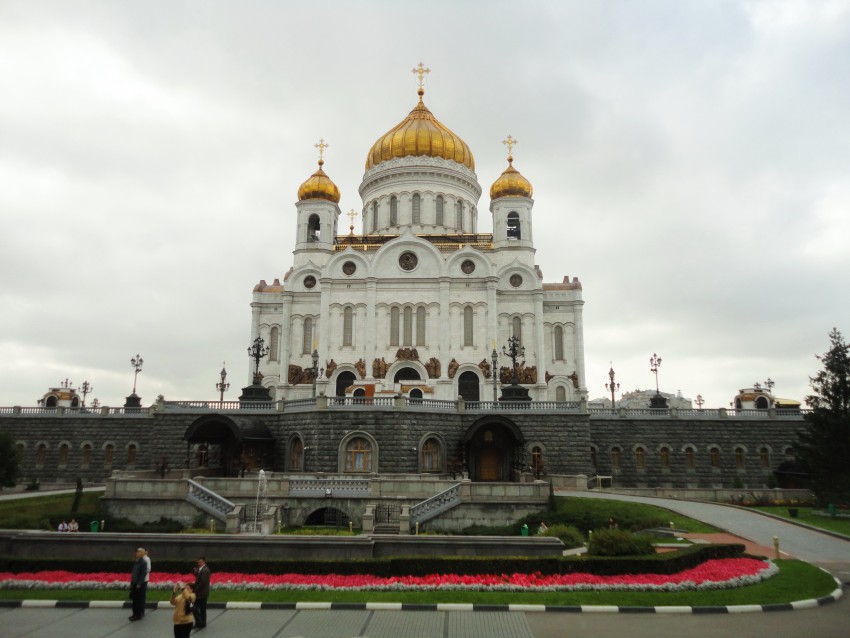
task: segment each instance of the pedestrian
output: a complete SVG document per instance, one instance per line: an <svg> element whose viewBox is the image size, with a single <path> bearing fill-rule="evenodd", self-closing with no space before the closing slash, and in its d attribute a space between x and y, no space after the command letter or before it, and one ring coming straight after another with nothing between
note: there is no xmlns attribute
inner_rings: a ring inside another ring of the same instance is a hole
<svg viewBox="0 0 850 638"><path fill-rule="evenodd" d="M69 530L67 522L63 519L59 525L58 524L57 531L60 532L68 532Z"/></svg>
<svg viewBox="0 0 850 638"><path fill-rule="evenodd" d="M542 535L545 534L548 529L548 527L545 522L546 521L541 521L540 525L538 529L538 535Z"/></svg>
<svg viewBox="0 0 850 638"><path fill-rule="evenodd" d="M618 524L616 518L612 516L608 518L609 529L618 529Z"/></svg>
<svg viewBox="0 0 850 638"><path fill-rule="evenodd" d="M147 565L144 559L145 550L140 547L135 552L135 559L131 572L130 595L132 602L132 614L128 619L132 622L141 620L144 615L146 599L146 583L145 578L147 571Z"/></svg>
<svg viewBox="0 0 850 638"><path fill-rule="evenodd" d="M71 532L79 532L79 525L76 521L76 520L72 518L68 525L68 531Z"/></svg>
<svg viewBox="0 0 850 638"><path fill-rule="evenodd" d="M196 600L192 583L179 583L173 586L170 604L175 607L173 614L173 618L174 628L173 633L175 638L188 638L192 630L194 620L193 611L193 607Z"/></svg>
<svg viewBox="0 0 850 638"><path fill-rule="evenodd" d="M151 560L148 552L145 548L143 551L143 559L146 565L145 582L145 591L147 588L149 583L150 575L152 567L151 564Z"/></svg>
<svg viewBox="0 0 850 638"><path fill-rule="evenodd" d="M207 623L206 610L207 612L207 602L210 590L210 579L211 573L204 556L198 558L195 573L195 580L193 588L196 598L194 609L195 629L203 629Z"/></svg>

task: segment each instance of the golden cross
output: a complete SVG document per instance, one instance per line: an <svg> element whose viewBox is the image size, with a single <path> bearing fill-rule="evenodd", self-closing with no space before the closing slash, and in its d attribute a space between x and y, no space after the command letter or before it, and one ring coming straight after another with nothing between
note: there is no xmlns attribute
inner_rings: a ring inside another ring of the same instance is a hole
<svg viewBox="0 0 850 638"><path fill-rule="evenodd" d="M350 220L350 228L351 234L353 234L354 224L354 219L355 219L357 215L356 211L352 208L348 214L347 215L349 216Z"/></svg>
<svg viewBox="0 0 850 638"><path fill-rule="evenodd" d="M423 63L421 61L418 66L414 68L411 72L418 75L418 87L421 89L424 85L424 75L430 73L430 69L424 67Z"/></svg>
<svg viewBox="0 0 850 638"><path fill-rule="evenodd" d="M319 149L319 159L322 160L323 158L323 154L325 149L329 147L329 144L326 143L323 138L321 139L320 139L319 143L318 143L313 146Z"/></svg>
<svg viewBox="0 0 850 638"><path fill-rule="evenodd" d="M513 146L518 142L509 134L506 139L501 142L507 147L508 151L508 156L512 158L512 152Z"/></svg>

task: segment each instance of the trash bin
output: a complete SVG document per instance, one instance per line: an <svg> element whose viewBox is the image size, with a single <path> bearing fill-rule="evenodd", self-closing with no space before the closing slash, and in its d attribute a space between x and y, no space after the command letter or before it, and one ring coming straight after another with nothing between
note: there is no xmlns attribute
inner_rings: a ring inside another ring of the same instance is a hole
<svg viewBox="0 0 850 638"><path fill-rule="evenodd" d="M527 524L524 524L521 528L521 536L525 537L529 536L529 528Z"/></svg>
<svg viewBox="0 0 850 638"><path fill-rule="evenodd" d="M90 522L90 532L95 533L99 532L99 522L96 520Z"/></svg>
<svg viewBox="0 0 850 638"><path fill-rule="evenodd" d="M828 512L830 517L835 517L836 515L836 507L834 504L830 503L829 505L828 503Z"/></svg>

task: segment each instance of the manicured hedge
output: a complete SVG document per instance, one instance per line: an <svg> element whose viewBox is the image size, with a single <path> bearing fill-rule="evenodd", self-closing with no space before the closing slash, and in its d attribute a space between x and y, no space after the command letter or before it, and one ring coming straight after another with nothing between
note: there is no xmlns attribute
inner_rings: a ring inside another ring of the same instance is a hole
<svg viewBox="0 0 850 638"><path fill-rule="evenodd" d="M637 557L569 557L521 558L396 557L385 559L333 561L323 560L253 560L249 561L229 560L216 561L209 555L212 572L264 573L273 574L290 573L313 574L370 574L381 576L444 574L464 574L539 573L548 574L581 572L603 575L651 573L668 574L691 568L711 559L743 556L744 546L740 544L724 545L696 545L674 552ZM50 560L1 557L0 570L16 573L49 570L59 570L80 573L106 572L115 573L127 572L129 577L131 560L76 560L69 558ZM154 571L180 573L190 573L195 564L190 561L156 560L153 566Z"/></svg>

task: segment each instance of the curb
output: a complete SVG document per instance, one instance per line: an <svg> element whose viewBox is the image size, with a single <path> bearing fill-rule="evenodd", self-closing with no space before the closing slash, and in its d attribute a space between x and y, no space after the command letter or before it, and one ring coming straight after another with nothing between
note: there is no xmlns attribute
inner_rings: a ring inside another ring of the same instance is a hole
<svg viewBox="0 0 850 638"><path fill-rule="evenodd" d="M594 606L590 605L568 606L521 604L465 604L449 603L427 604L382 602L366 603L299 602L284 603L238 602L208 603L208 609L238 610L296 610L300 611L321 610L417 611L491 612L556 613L689 614L694 615L790 611L815 608L837 601L843 594L840 582L836 579L837 588L830 594L824 597L779 604L723 606ZM26 600L0 600L0 608L104 608L131 609L131 602L115 601L67 601L30 599ZM148 609L171 609L170 603L165 601L146 605Z"/></svg>

